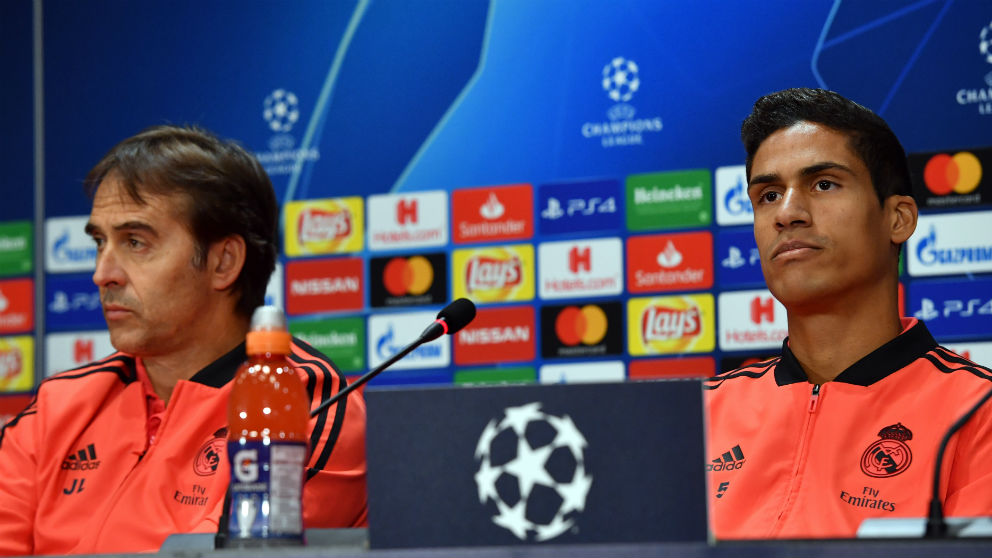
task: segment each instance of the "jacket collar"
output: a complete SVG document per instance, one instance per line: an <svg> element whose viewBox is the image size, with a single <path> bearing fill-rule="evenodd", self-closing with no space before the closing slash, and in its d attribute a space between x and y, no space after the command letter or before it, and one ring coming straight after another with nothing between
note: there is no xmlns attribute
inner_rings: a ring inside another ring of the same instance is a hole
<svg viewBox="0 0 992 558"><path fill-rule="evenodd" d="M243 342L230 351L202 369L193 376L189 381L202 384L216 388L220 388L233 379L234 376L241 364L246 360L245 343Z"/></svg>
<svg viewBox="0 0 992 558"><path fill-rule="evenodd" d="M905 367L935 347L937 343L923 322L912 318L903 320L904 331L899 335L853 364L836 377L833 381L862 386L869 386L885 378L891 374ZM781 386L801 382L808 382L808 377L789 347L789 339L785 338L781 358L775 369L776 383Z"/></svg>

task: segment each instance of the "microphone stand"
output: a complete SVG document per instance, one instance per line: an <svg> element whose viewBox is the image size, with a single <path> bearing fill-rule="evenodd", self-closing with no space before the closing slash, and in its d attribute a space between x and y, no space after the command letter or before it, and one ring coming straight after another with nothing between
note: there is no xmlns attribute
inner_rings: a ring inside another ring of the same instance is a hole
<svg viewBox="0 0 992 558"><path fill-rule="evenodd" d="M946 447L951 437L966 424L982 405L992 398L992 390L990 390L955 422L946 432L938 447L934 472L932 494L924 538L943 538L947 536L948 527L944 517L943 508L939 493L941 468Z"/></svg>

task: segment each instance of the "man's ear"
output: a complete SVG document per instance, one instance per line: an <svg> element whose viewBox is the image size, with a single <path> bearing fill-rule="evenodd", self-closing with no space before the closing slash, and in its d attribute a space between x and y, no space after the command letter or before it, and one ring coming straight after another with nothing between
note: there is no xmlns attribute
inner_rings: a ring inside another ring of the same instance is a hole
<svg viewBox="0 0 992 558"><path fill-rule="evenodd" d="M207 270L212 276L212 285L215 290L222 291L231 287L239 276L245 262L246 254L246 246L244 238L239 235L231 235L212 244L207 259Z"/></svg>
<svg viewBox="0 0 992 558"><path fill-rule="evenodd" d="M897 195L893 195L888 198L885 203L889 220L889 225L890 239L892 243L901 245L907 241L916 229L918 218L918 208L915 200L911 196Z"/></svg>

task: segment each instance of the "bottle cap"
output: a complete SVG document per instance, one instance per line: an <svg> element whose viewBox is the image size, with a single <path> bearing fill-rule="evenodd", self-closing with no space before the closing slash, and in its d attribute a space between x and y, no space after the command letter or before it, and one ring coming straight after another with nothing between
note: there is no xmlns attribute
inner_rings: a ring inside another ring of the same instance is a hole
<svg viewBox="0 0 992 558"><path fill-rule="evenodd" d="M291 337L287 330L286 319L282 310L274 306L260 306L254 311L251 321L250 330L246 337L246 353L250 355L269 353L286 355L290 353Z"/></svg>

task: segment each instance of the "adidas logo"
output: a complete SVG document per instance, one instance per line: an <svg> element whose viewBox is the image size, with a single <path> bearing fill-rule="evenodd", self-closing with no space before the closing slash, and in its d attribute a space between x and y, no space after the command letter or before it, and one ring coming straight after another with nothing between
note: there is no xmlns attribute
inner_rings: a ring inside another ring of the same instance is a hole
<svg viewBox="0 0 992 558"><path fill-rule="evenodd" d="M712 462L706 465L706 472L714 472L726 470L734 470L742 468L745 462L745 458L740 445L735 445L731 450L724 453L719 457L712 460Z"/></svg>
<svg viewBox="0 0 992 558"><path fill-rule="evenodd" d="M85 470L94 470L99 467L100 462L97 458L94 444L89 444L84 448L73 454L68 455L60 467L64 470L80 471Z"/></svg>

